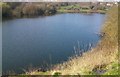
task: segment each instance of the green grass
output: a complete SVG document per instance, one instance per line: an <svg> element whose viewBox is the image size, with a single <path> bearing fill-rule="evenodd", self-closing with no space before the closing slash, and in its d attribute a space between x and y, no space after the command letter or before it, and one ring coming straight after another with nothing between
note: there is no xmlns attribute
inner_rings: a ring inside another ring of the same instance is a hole
<svg viewBox="0 0 120 77"><path fill-rule="evenodd" d="M103 74L105 75L118 75L120 73L118 69L120 66L119 64L114 62L114 63L109 64L106 68L108 71Z"/></svg>
<svg viewBox="0 0 120 77"><path fill-rule="evenodd" d="M80 9L80 6L78 5L70 5L68 6L61 6L60 10L61 9L66 9L75 8L73 9L77 8Z"/></svg>
<svg viewBox="0 0 120 77"><path fill-rule="evenodd" d="M67 6L61 6L60 9L57 10L57 12L61 13L74 12L76 12L72 9L80 9L80 6L78 5L71 5ZM67 10L70 9L72 10Z"/></svg>

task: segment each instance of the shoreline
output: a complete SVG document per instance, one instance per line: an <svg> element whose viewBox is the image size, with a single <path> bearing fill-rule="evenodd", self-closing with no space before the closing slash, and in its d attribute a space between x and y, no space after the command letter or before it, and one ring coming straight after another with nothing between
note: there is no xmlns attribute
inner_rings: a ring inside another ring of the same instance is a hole
<svg viewBox="0 0 120 77"><path fill-rule="evenodd" d="M61 13L81 13L90 14L95 13L102 14L106 14L106 11L99 10L95 11L86 10L82 11L78 11L70 10L59 10L56 12Z"/></svg>
<svg viewBox="0 0 120 77"><path fill-rule="evenodd" d="M105 14L107 13L95 12L85 12L87 11L81 12L68 11L70 12L66 11L67 12L61 12L57 11L57 13L50 15L41 15L26 17L28 16L20 17L9 17L5 18L7 17L2 17L2 21L7 20L15 19L28 18L36 18L49 16L53 16L59 14L74 13L83 14Z"/></svg>

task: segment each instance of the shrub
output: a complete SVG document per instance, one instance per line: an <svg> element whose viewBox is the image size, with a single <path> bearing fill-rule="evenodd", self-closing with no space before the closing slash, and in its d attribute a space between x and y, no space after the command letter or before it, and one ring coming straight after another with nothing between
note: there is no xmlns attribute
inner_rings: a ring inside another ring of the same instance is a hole
<svg viewBox="0 0 120 77"><path fill-rule="evenodd" d="M11 16L12 11L10 5L9 5L6 3L2 3L2 16L7 17L7 16Z"/></svg>

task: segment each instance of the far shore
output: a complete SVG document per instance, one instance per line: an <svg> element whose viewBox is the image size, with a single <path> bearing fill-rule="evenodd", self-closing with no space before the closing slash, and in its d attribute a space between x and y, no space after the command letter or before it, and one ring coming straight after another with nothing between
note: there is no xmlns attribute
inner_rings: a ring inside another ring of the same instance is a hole
<svg viewBox="0 0 120 77"><path fill-rule="evenodd" d="M87 13L85 14L96 13L105 14L106 12L107 11L99 10L95 11L89 10L80 10L82 11L78 10L57 10L58 13Z"/></svg>
<svg viewBox="0 0 120 77"><path fill-rule="evenodd" d="M101 14L106 14L106 12L104 11L92 11L84 10L86 11L81 11L67 10L62 11L60 10L56 10L58 11L54 14L46 15L41 15L31 16L27 17L29 16L17 17L12 17L14 16L10 17L3 17L2 19L3 21L6 20L20 18L36 18L42 16L40 17L48 16L52 16L58 14L70 13L74 13L85 14L92 14L96 13Z"/></svg>

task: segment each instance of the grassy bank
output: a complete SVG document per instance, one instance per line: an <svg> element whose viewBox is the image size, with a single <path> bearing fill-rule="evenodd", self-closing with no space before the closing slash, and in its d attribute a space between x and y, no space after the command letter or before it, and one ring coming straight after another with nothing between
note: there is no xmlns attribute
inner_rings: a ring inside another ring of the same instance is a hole
<svg viewBox="0 0 120 77"><path fill-rule="evenodd" d="M22 77L28 77L24 75L52 75L56 76L61 75L115 75L119 73L118 68L119 67L118 64L118 7L116 6L113 7L107 12L107 18L105 22L101 31L101 33L103 36L96 47L85 53L80 57L78 56L79 57L74 57L69 60L68 61L61 64L59 64L55 66L54 67L54 68L45 72L41 72L40 70L39 73L37 69L37 71L28 72L25 74L19 76Z"/></svg>
<svg viewBox="0 0 120 77"><path fill-rule="evenodd" d="M103 10L101 10L93 11L89 9L90 10L57 10L58 13L87 13L85 14L89 13L87 14L92 13L96 13L105 14L107 12Z"/></svg>

